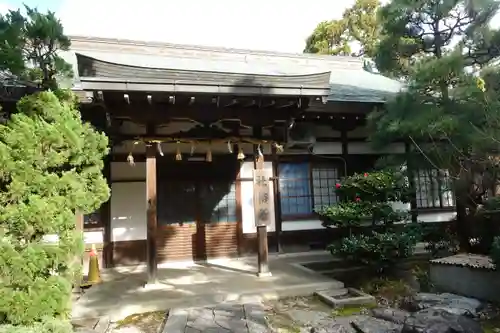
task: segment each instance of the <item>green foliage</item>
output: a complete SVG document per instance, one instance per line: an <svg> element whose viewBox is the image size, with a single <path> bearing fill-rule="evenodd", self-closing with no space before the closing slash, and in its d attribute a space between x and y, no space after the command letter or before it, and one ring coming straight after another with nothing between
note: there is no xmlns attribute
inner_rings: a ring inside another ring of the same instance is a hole
<svg viewBox="0 0 500 333"><path fill-rule="evenodd" d="M494 237L500 235L500 196L495 196L484 201L483 205L478 208L474 217L475 221L473 225L473 235L477 240L474 250L479 253L488 255L492 249L494 241Z"/></svg>
<svg viewBox="0 0 500 333"><path fill-rule="evenodd" d="M388 229L383 232L372 231L369 235L352 235L343 239L339 242L329 245L328 249L333 254L353 262L364 264L375 268L381 270L390 266L399 260L410 257L413 253L415 247L420 238L420 234L419 225L408 225L398 230L394 228Z"/></svg>
<svg viewBox="0 0 500 333"><path fill-rule="evenodd" d="M69 321L63 321L49 318L40 323L34 323L28 326L24 326L6 325L0 326L0 333L43 333L47 332L54 333L66 333L73 332L73 327Z"/></svg>
<svg viewBox="0 0 500 333"><path fill-rule="evenodd" d="M336 191L340 196L348 198L360 198L361 201L378 202L397 201L408 202L410 191L405 176L402 172L397 172L393 170L381 170L381 171L359 174L355 174L344 179Z"/></svg>
<svg viewBox="0 0 500 333"><path fill-rule="evenodd" d="M448 225L444 227L440 224L431 224L423 226L422 235L423 233L422 240L426 244L425 249L430 252L432 257L443 256L441 255L444 251L445 255L450 254L454 254L458 251L458 247L456 231Z"/></svg>
<svg viewBox="0 0 500 333"><path fill-rule="evenodd" d="M109 198L109 189L102 174L103 158L108 152L106 136L93 130L91 126L82 122L71 92L58 92L59 99L53 92L42 92L35 95L24 97L17 105L18 112L4 125L0 125L0 201L0 321L1 329L11 331L8 325L13 325L16 332L67 332L72 282L79 268L74 262L76 257L83 253L82 235L75 232L75 212L91 213ZM59 237L56 243L47 242L43 237L49 234L55 234Z"/></svg>
<svg viewBox="0 0 500 333"><path fill-rule="evenodd" d="M427 263L426 265L422 267L422 265L415 265L412 270L412 272L417 281L419 286L419 290L422 292L432 292L434 288L434 286L431 280L430 275L430 271L429 266Z"/></svg>
<svg viewBox="0 0 500 333"><path fill-rule="evenodd" d="M497 84L490 86L478 76L479 72L471 64L490 65L487 81L491 83L498 82L495 58L500 55L500 32L490 30L488 23L498 10L499 2L495 0L475 1L457 0L425 0L419 1L393 0L380 10L383 38L378 47L376 59L377 66L382 72L407 81L408 88L386 104L385 110L372 113L369 117L372 141L376 147L382 147L396 141L405 141L410 144L409 161L414 167L425 165L446 174L451 181L450 188L455 191L457 210L456 229L462 251L471 251L471 226L476 210L495 183L498 172L498 160L492 156L497 155L500 136L500 109Z"/></svg>
<svg viewBox="0 0 500 333"><path fill-rule="evenodd" d="M313 53L331 55L351 55L351 49L348 42L348 38L345 34L347 26L345 20L333 20L331 21L326 21L320 22L311 35L306 39L306 46L304 50L305 53Z"/></svg>
<svg viewBox="0 0 500 333"><path fill-rule="evenodd" d="M474 58L479 39L486 49L490 45L484 37L490 34L485 34L487 24L498 8L498 2L494 0L477 1L453 0L436 1L432 0L413 1L403 0L393 0L380 9L380 21L383 38L381 39L375 59L378 69L385 73L399 78L404 77L408 78L415 73L414 65L430 56L439 58L458 43L461 53L468 62Z"/></svg>
<svg viewBox="0 0 500 333"><path fill-rule="evenodd" d="M386 170L368 173L358 174L344 178L341 183L336 185L336 191L338 195L346 200L333 206L324 207L316 213L324 218L324 225L328 226L333 225L337 227L347 227L360 226L368 222L387 225L392 223L406 220L408 216L407 212L401 211L395 211L392 207L391 202L408 202L409 198L409 187L406 181L403 173Z"/></svg>
<svg viewBox="0 0 500 333"><path fill-rule="evenodd" d="M419 225L415 224L405 226L399 229L391 226L397 222L407 222L409 215L407 211L397 211L393 209L392 203L397 201L402 202L407 202L409 198L409 187L403 173L392 170L383 170L369 173L359 174L344 178L336 187L337 194L346 200L332 207L325 207L317 213L323 218L324 226L334 226L349 229L349 236L332 244L328 248L332 253L345 259L375 267L381 269L400 259L410 256L420 236ZM352 227L366 226L368 223L382 230L372 230L370 234L352 234Z"/></svg>
<svg viewBox="0 0 500 333"><path fill-rule="evenodd" d="M500 236L496 236L492 244L491 251L490 255L492 260L494 264L496 269L498 270L500 266Z"/></svg>
<svg viewBox="0 0 500 333"><path fill-rule="evenodd" d="M342 55L349 56L351 55L372 57L375 53L376 47L379 37L379 27L377 13L380 4L378 0L357 0L352 7L348 8L343 14L342 18L338 20L324 21L318 24L318 25L306 41L305 53L313 53L333 55ZM353 42L359 43L361 47L359 51L354 53L350 47Z"/></svg>
<svg viewBox="0 0 500 333"><path fill-rule="evenodd" d="M69 77L73 75L71 65L66 62L58 55L58 51L67 51L70 46L70 39L64 34L62 25L53 12L41 13L36 9L25 6L26 15L21 14L21 10L10 11L5 15L0 15L0 39L4 42L0 43L0 69L9 71L21 78L38 83L46 89L57 90L57 77Z"/></svg>

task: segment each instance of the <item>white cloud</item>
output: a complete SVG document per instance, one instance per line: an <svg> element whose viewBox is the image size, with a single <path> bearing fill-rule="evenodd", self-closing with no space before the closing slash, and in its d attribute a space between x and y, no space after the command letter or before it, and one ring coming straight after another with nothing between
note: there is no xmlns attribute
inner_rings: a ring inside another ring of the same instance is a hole
<svg viewBox="0 0 500 333"><path fill-rule="evenodd" d="M279 0L158 0L125 1L111 0L66 0L61 6L58 12L68 34L131 39L161 41L174 43L207 45L251 49L271 50L289 52L302 52L307 37L320 21L340 17L345 8L353 4L354 0L315 0L301 1Z"/></svg>

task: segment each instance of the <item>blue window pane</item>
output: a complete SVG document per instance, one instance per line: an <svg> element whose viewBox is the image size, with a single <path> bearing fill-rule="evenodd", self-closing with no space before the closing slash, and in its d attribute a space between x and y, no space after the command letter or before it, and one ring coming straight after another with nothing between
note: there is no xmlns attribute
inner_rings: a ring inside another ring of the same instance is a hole
<svg viewBox="0 0 500 333"><path fill-rule="evenodd" d="M280 179L290 179L305 178L309 178L309 165L306 163L292 163L288 164L280 164L279 167L279 171Z"/></svg>
<svg viewBox="0 0 500 333"><path fill-rule="evenodd" d="M308 163L283 163L279 165L280 188L281 196L281 210L283 216L304 215L312 213L312 204L310 184L310 171Z"/></svg>

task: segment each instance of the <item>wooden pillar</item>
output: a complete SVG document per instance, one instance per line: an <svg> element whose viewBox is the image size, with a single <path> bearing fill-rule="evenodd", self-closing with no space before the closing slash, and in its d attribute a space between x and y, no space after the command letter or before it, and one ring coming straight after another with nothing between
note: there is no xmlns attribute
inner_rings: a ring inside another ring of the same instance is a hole
<svg viewBox="0 0 500 333"><path fill-rule="evenodd" d="M405 146L406 162L407 172L411 195L410 200L411 221L415 223L418 222L418 216L416 196L415 172L412 158L412 151L410 143L405 142Z"/></svg>
<svg viewBox="0 0 500 333"><path fill-rule="evenodd" d="M148 143L146 147L146 183L147 209L147 267L148 279L147 284L155 284L157 281L157 249L156 245L157 223L157 185L156 162L157 143Z"/></svg>
<svg viewBox="0 0 500 333"><path fill-rule="evenodd" d="M84 220L84 216L80 212L76 212L75 215L75 227L76 231L80 233L83 242ZM75 279L73 289L73 293L74 293L78 294L82 292L81 286L83 281L83 272L80 273ZM83 254L80 256L75 257L75 262L79 262L82 268L83 266Z"/></svg>
<svg viewBox="0 0 500 333"><path fill-rule="evenodd" d="M273 170L273 191L274 199L275 223L276 245L276 249L277 253L282 253L281 240L282 229L281 206L281 198L279 184L279 158L276 147L273 144L272 148Z"/></svg>
<svg viewBox="0 0 500 333"><path fill-rule="evenodd" d="M348 174L347 168L349 155L348 150L348 138L347 131L344 127L341 130L341 141L342 153L342 157L344 160L344 167L342 173L345 178Z"/></svg>
<svg viewBox="0 0 500 333"><path fill-rule="evenodd" d="M258 269L257 276L262 277L269 276L270 274L268 262L268 245L267 230L267 226L258 225L256 227L257 231L258 255ZM259 152L259 145L253 145L254 155L255 157L254 162L254 166L256 170L260 170L264 169L264 158L262 154L261 156L262 151ZM262 136L262 127L253 127L253 137L260 139ZM255 184L254 186L254 196L255 194Z"/></svg>
<svg viewBox="0 0 500 333"><path fill-rule="evenodd" d="M105 268L109 268L113 266L113 251L111 237L111 196L108 201L102 204L100 208L100 216L103 227L103 265ZM108 186L111 191L111 156L110 154L104 158L104 164L103 175L107 181Z"/></svg>

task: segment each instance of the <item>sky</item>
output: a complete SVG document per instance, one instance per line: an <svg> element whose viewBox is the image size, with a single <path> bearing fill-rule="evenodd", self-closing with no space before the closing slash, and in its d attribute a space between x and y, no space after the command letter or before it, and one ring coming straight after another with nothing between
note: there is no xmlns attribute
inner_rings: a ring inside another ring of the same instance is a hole
<svg viewBox="0 0 500 333"><path fill-rule="evenodd" d="M305 40L320 21L340 18L345 8L353 4L355 0L309 0L305 1L275 0L143 0L139 1L129 0L0 0L0 11L4 11L8 8L17 8L23 3L44 10L49 9L56 12L63 23L66 34L157 41L185 44L189 44L287 52L303 52Z"/></svg>
<svg viewBox="0 0 500 333"><path fill-rule="evenodd" d="M31 7L37 7L41 10L54 10L63 23L66 34L151 41L158 41L182 44L188 44L299 53L303 51L306 39L320 21L340 18L344 10L352 5L355 0L179 0L61 0L0 0L0 12L20 7L24 3ZM493 19L493 27L500 27L500 14Z"/></svg>

